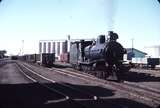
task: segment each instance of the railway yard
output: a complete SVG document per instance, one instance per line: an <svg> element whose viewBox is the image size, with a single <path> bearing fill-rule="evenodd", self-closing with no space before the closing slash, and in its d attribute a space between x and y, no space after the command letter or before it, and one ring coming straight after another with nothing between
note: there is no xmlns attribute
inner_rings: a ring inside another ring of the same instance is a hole
<svg viewBox="0 0 160 108"><path fill-rule="evenodd" d="M159 6L160 0L144 0L140 1L132 0L119 1L113 0L73 0L69 1L61 0L37 1L24 1L18 0L14 1L4 0L0 0L0 25L1 30L0 33L1 38L0 45L0 108L160 108L160 37L159 39L160 32L158 28L160 28L159 17L160 19Z"/></svg>
<svg viewBox="0 0 160 108"><path fill-rule="evenodd" d="M21 107L27 107L25 108L34 107L39 107L46 108L55 107L60 108L58 107L79 108L158 108L160 101L160 71L158 70L133 69L132 68L123 82L119 82L107 81L88 74L80 71L78 71L68 67L58 68L53 67L51 68L44 67L33 63L29 63L21 61L7 60L5 64L0 67L0 91L1 89L0 96L1 96L0 101L0 108Z"/></svg>

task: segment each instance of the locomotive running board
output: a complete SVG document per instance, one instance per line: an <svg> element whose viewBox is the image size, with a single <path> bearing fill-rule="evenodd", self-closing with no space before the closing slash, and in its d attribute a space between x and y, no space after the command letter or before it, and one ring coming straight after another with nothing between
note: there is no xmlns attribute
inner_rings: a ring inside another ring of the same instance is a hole
<svg viewBox="0 0 160 108"><path fill-rule="evenodd" d="M98 62L105 62L105 60L103 59L99 59L101 60L94 60L86 62L84 61L85 62L80 61L79 63L83 65L91 65Z"/></svg>

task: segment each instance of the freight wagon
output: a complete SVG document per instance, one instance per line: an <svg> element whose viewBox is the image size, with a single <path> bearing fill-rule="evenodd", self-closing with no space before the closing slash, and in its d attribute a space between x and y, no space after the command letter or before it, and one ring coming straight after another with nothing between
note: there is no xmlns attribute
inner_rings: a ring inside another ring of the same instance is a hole
<svg viewBox="0 0 160 108"><path fill-rule="evenodd" d="M41 60L41 65L48 67L54 66L53 65L53 64L55 61L55 53L42 53L41 55L41 59L40 62Z"/></svg>
<svg viewBox="0 0 160 108"><path fill-rule="evenodd" d="M41 55L39 54L29 54L21 56L18 56L12 57L12 60L16 60L16 59L27 62L34 63L39 63L41 65L49 67L53 66L53 62L55 62L55 54L53 53L42 53Z"/></svg>
<svg viewBox="0 0 160 108"><path fill-rule="evenodd" d="M138 68L136 67L145 68L149 68L156 69L154 68L158 65L160 65L160 58L132 58L132 59L131 63L135 66L134 67Z"/></svg>

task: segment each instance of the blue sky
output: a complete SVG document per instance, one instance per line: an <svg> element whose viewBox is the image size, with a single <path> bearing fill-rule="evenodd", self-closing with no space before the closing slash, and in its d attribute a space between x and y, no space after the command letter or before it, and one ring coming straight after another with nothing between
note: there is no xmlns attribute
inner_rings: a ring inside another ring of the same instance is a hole
<svg viewBox="0 0 160 108"><path fill-rule="evenodd" d="M18 54L22 46L22 40L24 40L24 53L33 53L38 52L38 41L45 39L66 39L68 34L70 34L72 38L95 38L101 34L107 34L108 30L113 30L119 34L119 42L126 47L131 47L131 39L134 38L134 47L141 50L146 46L156 45L160 45L160 4L155 0L44 0L3 0L0 5L0 49L6 49L8 52L8 54Z"/></svg>

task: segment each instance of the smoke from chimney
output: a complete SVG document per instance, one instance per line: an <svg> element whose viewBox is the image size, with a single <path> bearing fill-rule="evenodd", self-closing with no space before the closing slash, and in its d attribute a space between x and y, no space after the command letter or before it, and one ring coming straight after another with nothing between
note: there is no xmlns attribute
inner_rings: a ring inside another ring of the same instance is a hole
<svg viewBox="0 0 160 108"><path fill-rule="evenodd" d="M107 23L107 27L108 31L113 31L115 22L115 16L117 8L117 2L119 1L112 0L108 0L105 2L106 4L105 10L107 11L105 11Z"/></svg>

